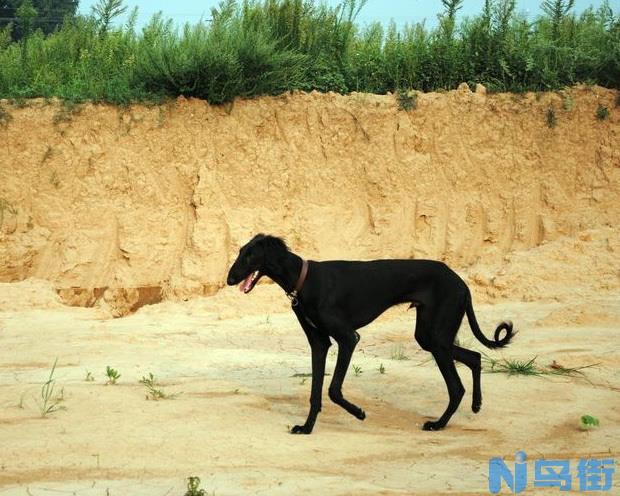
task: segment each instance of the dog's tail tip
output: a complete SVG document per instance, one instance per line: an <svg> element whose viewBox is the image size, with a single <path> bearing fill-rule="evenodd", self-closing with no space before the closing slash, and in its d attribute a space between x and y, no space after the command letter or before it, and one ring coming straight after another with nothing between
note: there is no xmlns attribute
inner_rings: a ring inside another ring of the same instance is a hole
<svg viewBox="0 0 620 496"><path fill-rule="evenodd" d="M517 332L514 329L513 322L509 320L503 322L499 324L495 331L494 336L494 348L504 347L508 345ZM506 331L505 335L502 338L501 336L502 331Z"/></svg>

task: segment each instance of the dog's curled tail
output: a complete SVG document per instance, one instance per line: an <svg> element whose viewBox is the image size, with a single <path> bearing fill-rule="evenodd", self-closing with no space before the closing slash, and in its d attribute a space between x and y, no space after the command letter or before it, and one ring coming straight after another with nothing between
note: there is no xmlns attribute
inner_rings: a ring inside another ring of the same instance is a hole
<svg viewBox="0 0 620 496"><path fill-rule="evenodd" d="M513 323L510 321L504 321L496 328L493 341L486 338L486 337L481 330L476 319L472 304L471 297L468 300L466 311L469 324L476 338L484 345L489 348L500 348L508 345L516 332L513 331ZM506 333L501 339L500 336L504 329Z"/></svg>

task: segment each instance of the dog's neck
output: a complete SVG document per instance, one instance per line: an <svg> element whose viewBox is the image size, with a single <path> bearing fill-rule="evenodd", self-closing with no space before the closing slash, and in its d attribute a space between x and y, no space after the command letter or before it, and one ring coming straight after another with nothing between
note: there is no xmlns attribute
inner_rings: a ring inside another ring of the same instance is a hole
<svg viewBox="0 0 620 496"><path fill-rule="evenodd" d="M286 252L282 257L277 260L271 260L266 263L263 269L264 274L271 278L275 282L288 294L293 291L300 276L303 262L301 257L291 252Z"/></svg>

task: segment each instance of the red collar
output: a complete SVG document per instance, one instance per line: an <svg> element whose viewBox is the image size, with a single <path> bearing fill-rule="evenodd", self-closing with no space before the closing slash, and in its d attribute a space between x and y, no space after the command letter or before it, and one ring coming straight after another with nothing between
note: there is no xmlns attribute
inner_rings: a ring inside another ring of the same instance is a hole
<svg viewBox="0 0 620 496"><path fill-rule="evenodd" d="M297 282L293 291L296 295L302 288L304 283L307 276L308 271L308 267L309 265L307 260L303 259L302 260L302 266L299 278L298 278Z"/></svg>
<svg viewBox="0 0 620 496"><path fill-rule="evenodd" d="M309 264L307 260L302 259L302 266L299 278L298 279L293 290L287 294L287 295L291 301L293 306L297 306L298 302L298 294L301 290L306 279L308 271Z"/></svg>

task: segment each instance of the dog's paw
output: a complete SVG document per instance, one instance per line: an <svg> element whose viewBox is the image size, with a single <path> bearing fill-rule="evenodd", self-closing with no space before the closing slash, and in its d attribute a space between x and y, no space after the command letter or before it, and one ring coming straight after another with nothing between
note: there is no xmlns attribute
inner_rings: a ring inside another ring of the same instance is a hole
<svg viewBox="0 0 620 496"><path fill-rule="evenodd" d="M364 410L360 409L358 410L360 411L355 413L357 414L353 415L358 419L363 421L366 418L366 414Z"/></svg>
<svg viewBox="0 0 620 496"><path fill-rule="evenodd" d="M290 433L293 434L304 434L308 435L312 432L312 428L305 425L296 425L291 429Z"/></svg>
<svg viewBox="0 0 620 496"><path fill-rule="evenodd" d="M472 405L472 410L474 413L478 413L480 411L481 407L481 401L479 402L473 402Z"/></svg>
<svg viewBox="0 0 620 496"><path fill-rule="evenodd" d="M443 425L438 422L430 421L426 421L423 426L423 430L428 431L435 431L443 429L446 425Z"/></svg>

